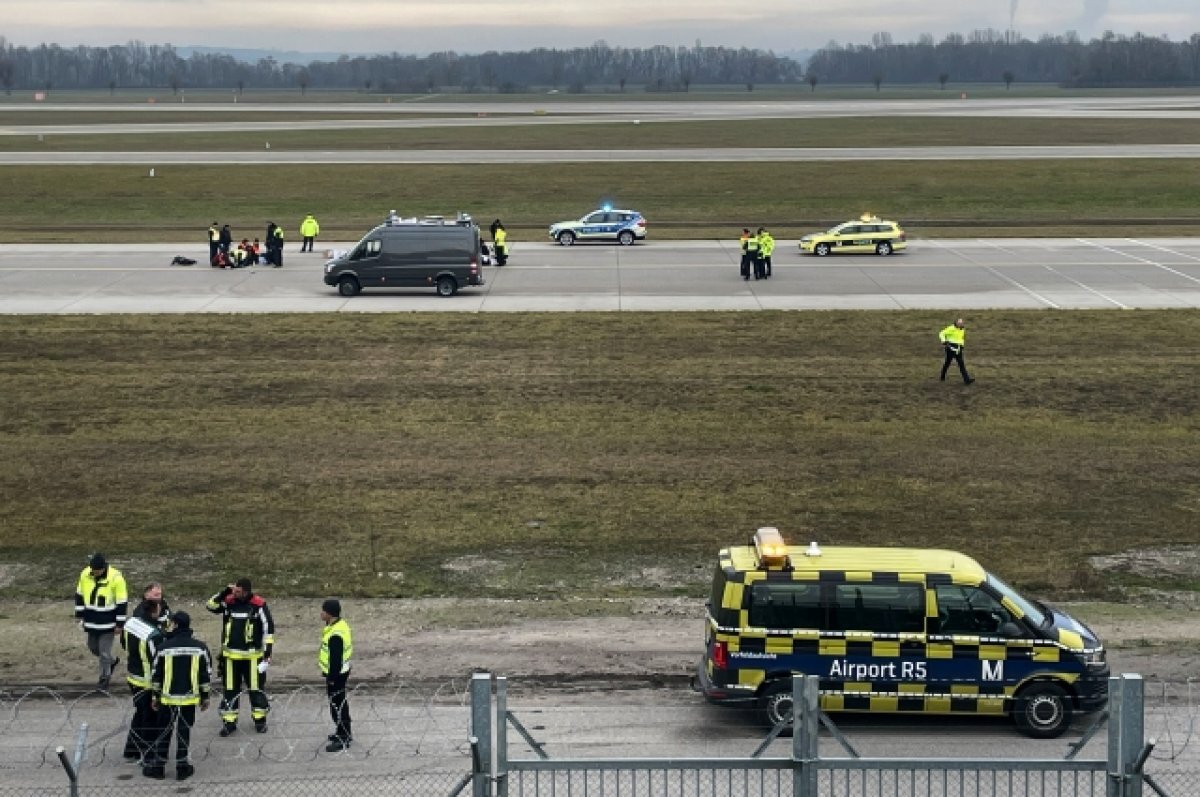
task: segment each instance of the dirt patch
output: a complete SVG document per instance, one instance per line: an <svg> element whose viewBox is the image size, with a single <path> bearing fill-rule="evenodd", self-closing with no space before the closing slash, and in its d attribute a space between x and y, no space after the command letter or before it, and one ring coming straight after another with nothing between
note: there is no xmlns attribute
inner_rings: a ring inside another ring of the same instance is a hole
<svg viewBox="0 0 1200 797"><path fill-rule="evenodd" d="M1150 579L1166 578L1200 582L1200 546L1170 546L1161 548L1132 550L1110 555L1089 557L1089 563L1096 569L1102 572L1127 574Z"/></svg>
<svg viewBox="0 0 1200 797"><path fill-rule="evenodd" d="M684 689L702 650L704 602L691 598L664 599L515 601L442 599L345 601L345 613L355 630L355 674L364 681L443 684L481 669L509 676L513 683L572 690L581 683L652 687L668 684ZM1160 606L1125 603L1088 603L1062 606L1091 626L1109 646L1113 671L1137 672L1156 680L1181 683L1195 678L1200 666L1200 614ZM0 636L0 683L10 690L38 683L69 688L89 685L95 678L95 662L86 652L83 635L70 618L70 603L26 603L0 602L7 632ZM270 602L277 624L277 651L271 672L274 682L281 685L315 681L320 601L290 599ZM173 607L191 612L199 637L213 646L218 636L218 619L205 611L200 600L171 598Z"/></svg>

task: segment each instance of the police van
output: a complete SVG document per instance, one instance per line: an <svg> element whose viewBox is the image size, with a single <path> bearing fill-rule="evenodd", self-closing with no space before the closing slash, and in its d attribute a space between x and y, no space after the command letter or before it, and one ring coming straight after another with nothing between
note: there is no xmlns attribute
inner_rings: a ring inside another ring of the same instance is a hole
<svg viewBox="0 0 1200 797"><path fill-rule="evenodd" d="M768 725L790 722L792 710L791 676L795 673L819 675L821 708L825 711L1011 715L1021 731L1034 738L1055 738L1069 727L1074 712L1092 712L1106 706L1108 670L1104 648L1092 630L1060 611L1020 595L969 557L952 551L896 548L789 546L775 527L758 529L750 545L722 548L708 605L704 652L697 674L698 688L710 702L758 707Z"/></svg>

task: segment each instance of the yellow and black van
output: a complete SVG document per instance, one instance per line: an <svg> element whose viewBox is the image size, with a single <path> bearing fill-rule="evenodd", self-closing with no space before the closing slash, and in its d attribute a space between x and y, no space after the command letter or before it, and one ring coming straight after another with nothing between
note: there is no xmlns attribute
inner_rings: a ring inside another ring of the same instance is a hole
<svg viewBox="0 0 1200 797"><path fill-rule="evenodd" d="M1104 648L1092 631L1066 614L1022 596L966 555L940 549L787 546L777 528L760 528L749 545L721 549L707 616L705 650L698 672L698 687L711 702L758 706L771 726L791 719L791 674L819 674L822 709L827 711L1010 714L1023 732L1035 738L1054 738L1068 729L1074 711L1095 711L1106 705L1108 670Z"/></svg>

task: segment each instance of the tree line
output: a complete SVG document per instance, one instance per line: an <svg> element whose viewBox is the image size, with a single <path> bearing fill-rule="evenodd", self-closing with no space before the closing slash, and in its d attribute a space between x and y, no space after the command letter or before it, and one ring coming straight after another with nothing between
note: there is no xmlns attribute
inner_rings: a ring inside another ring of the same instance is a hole
<svg viewBox="0 0 1200 797"><path fill-rule="evenodd" d="M604 85L624 90L627 84L651 91L687 91L693 83L747 85L798 81L803 69L796 61L756 49L716 47L610 47L602 41L589 47L562 50L541 48L522 52L490 52L469 55L443 51L425 56L403 55L343 56L335 61L315 61L305 65L278 62L269 56L250 64L226 54L195 52L183 59L171 45L148 45L136 40L120 46L64 48L50 43L27 48L10 45L0 38L0 83L8 93L15 89L181 88L292 89L355 89L393 93L425 92L443 90L518 92L534 86L584 92L589 86Z"/></svg>
<svg viewBox="0 0 1200 797"><path fill-rule="evenodd" d="M1073 88L1175 86L1200 84L1200 33L1178 42L1140 34L1121 36L1109 32L1085 44L1073 33L1057 36L1046 35L1033 42L1009 31L982 30L967 36L952 34L935 44L932 36L921 36L916 42L895 44L887 33L876 33L870 45L840 45L831 42L808 60L805 79L815 87L820 83L925 83L954 81L964 83L1012 81L1054 83Z"/></svg>
<svg viewBox="0 0 1200 797"><path fill-rule="evenodd" d="M1087 43L1072 33L1029 40L1010 31L987 30L951 35L936 44L930 34L910 43L894 43L889 33L876 33L868 45L840 45L833 41L815 53L805 65L769 51L748 48L655 46L646 48L611 47L602 41L585 48L459 54L343 56L335 61L314 61L306 65L278 62L270 56L249 64L226 54L195 52L185 59L170 45L148 45L139 41L107 47L14 46L0 37L0 84L8 94L14 90L167 88L226 89L351 89L395 93L451 91L516 93L533 88L584 92L599 86L617 90L688 91L693 84L746 86L806 82L815 90L821 84L941 83L1020 82L1056 83L1069 87L1128 87L1200 85L1200 33L1180 42L1147 35L1119 36L1109 32Z"/></svg>

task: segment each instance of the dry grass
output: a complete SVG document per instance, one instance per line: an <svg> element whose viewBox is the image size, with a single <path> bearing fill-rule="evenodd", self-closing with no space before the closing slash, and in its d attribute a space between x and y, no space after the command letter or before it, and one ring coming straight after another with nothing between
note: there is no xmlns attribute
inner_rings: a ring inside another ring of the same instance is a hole
<svg viewBox="0 0 1200 797"><path fill-rule="evenodd" d="M947 318L933 313L820 313L437 316L41 317L0 320L0 432L6 454L0 462L0 559L7 561L0 596L63 595L87 551L101 548L139 579L159 576L181 595L233 574L250 573L273 595L557 595L702 594L716 550L769 522L800 541L955 547L1037 593L1099 595L1109 587L1088 570L1087 555L1194 541L1200 531L1199 316L1194 312L1045 312L983 312L970 317L969 361L980 381L971 387L935 381L941 355L934 335Z"/></svg>

